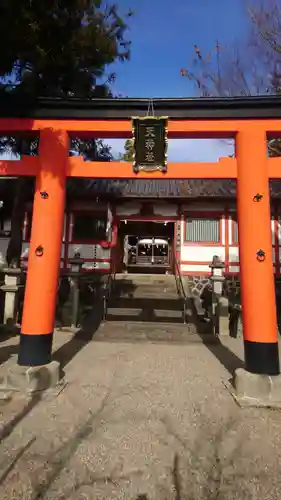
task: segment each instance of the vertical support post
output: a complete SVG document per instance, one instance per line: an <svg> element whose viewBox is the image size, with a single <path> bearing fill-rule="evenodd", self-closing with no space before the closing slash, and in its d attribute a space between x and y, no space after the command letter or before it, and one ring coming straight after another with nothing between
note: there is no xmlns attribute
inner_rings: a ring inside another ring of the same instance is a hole
<svg viewBox="0 0 281 500"><path fill-rule="evenodd" d="M269 182L267 168L267 153L266 134L253 125L251 127L239 132L236 137L237 175L237 199L239 242L241 293L245 357L245 367L247 371L256 374L278 375L280 371L279 365L278 342L272 251Z"/></svg>
<svg viewBox="0 0 281 500"><path fill-rule="evenodd" d="M52 344L60 263L64 218L65 196L66 172L69 142L67 132L51 129L43 129L40 134L40 147L39 151L41 164L40 170L37 175L33 209L32 227L24 305L18 362L22 366L40 366L51 362Z"/></svg>
<svg viewBox="0 0 281 500"><path fill-rule="evenodd" d="M79 276L72 278L73 286L73 294L72 311L71 328L77 328L79 311Z"/></svg>

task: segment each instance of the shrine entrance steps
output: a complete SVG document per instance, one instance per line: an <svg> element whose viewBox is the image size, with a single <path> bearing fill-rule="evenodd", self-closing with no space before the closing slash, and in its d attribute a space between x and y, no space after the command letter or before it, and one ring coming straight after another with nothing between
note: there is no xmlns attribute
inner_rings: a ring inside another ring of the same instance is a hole
<svg viewBox="0 0 281 500"><path fill-rule="evenodd" d="M166 275L159 276L151 275L120 274L116 276L111 296L109 301L107 313L107 320L124 321L156 322L183 323L183 302L182 297L178 294L176 284L175 277Z"/></svg>
<svg viewBox="0 0 281 500"><path fill-rule="evenodd" d="M179 294L176 284L175 276L167 276L120 274L116 277L108 306L105 320L94 335L93 340L123 342L162 342L181 343L206 342L205 338L198 334L196 323L191 305L187 304L186 315L186 324L184 324L183 309L183 297ZM217 340L208 334L208 341L212 342Z"/></svg>

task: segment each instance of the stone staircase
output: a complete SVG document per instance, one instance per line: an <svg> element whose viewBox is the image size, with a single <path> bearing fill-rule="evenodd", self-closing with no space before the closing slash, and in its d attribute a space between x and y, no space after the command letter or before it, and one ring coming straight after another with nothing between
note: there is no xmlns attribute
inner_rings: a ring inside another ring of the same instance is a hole
<svg viewBox="0 0 281 500"><path fill-rule="evenodd" d="M178 343L203 342L202 338L198 335L196 326L192 319L192 309L187 308L187 324L184 324L184 318L183 314L184 308L183 298L178 294L175 277L170 275L152 275L118 274L115 280L107 311L106 319L94 335L93 340L99 341L142 342L161 342Z"/></svg>
<svg viewBox="0 0 281 500"><path fill-rule="evenodd" d="M86 281L82 283L80 294L80 316L81 320L79 328L76 334L77 339L107 342L125 342L129 343L142 342L174 344L187 344L200 342L209 343L217 342L213 335L205 335L205 331L200 327L191 298L186 309L186 320L184 324L184 303L183 298L178 292L175 276L169 275L117 274L114 281L105 319L103 313L104 302L102 298L108 281L108 276L90 277L90 288ZM71 323L72 301L68 300L64 307L64 324L63 329L68 329ZM56 325L61 329L61 322Z"/></svg>
<svg viewBox="0 0 281 500"><path fill-rule="evenodd" d="M167 275L160 276L125 274L116 275L113 289L108 306L106 321L125 321L154 322L183 323L183 299L178 295L175 278L176 277Z"/></svg>

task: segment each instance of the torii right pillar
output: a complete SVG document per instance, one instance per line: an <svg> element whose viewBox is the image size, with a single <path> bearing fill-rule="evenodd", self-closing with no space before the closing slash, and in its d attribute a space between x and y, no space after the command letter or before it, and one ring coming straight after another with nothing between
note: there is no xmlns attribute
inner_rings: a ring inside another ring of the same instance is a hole
<svg viewBox="0 0 281 500"><path fill-rule="evenodd" d="M239 238L240 276L245 360L245 369L237 369L234 377L235 397L242 406L281 406L281 382L279 360L277 319L273 264L269 181L267 165L267 145L265 132L253 124L245 124L245 128L237 133L236 140L237 180L237 203Z"/></svg>

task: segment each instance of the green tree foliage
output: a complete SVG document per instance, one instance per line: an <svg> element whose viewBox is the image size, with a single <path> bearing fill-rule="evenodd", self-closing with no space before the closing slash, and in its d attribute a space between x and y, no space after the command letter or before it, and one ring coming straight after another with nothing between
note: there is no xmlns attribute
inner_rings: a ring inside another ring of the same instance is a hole
<svg viewBox="0 0 281 500"><path fill-rule="evenodd" d="M134 154L133 139L127 139L125 142L124 149L124 153L120 155L120 160L123 161L129 162L133 162L134 156Z"/></svg>
<svg viewBox="0 0 281 500"><path fill-rule="evenodd" d="M121 16L117 5L96 0L0 0L0 31L6 47L0 52L0 73L1 79L0 96L7 92L31 96L111 98L110 84L115 77L114 73L106 74L109 65L117 61L128 61L130 56L130 42L126 37L128 27L127 21L132 15L131 11ZM27 198L32 190L32 182L28 179L20 178L17 186L9 191L14 198L12 214L12 234L6 256L9 265L18 267L22 245L22 216ZM88 160L110 161L112 157L110 147L95 139L84 141L78 137L73 139L71 147L72 151L84 155ZM7 151L14 153L36 154L38 146L38 138L28 142L10 138L0 138L0 152Z"/></svg>
<svg viewBox="0 0 281 500"><path fill-rule="evenodd" d="M0 7L0 31L5 42L5 49L0 52L0 75L7 77L9 86L14 83L21 85L17 89L34 94L55 96L68 95L85 97L103 94L107 96L108 88L97 86L97 79L103 77L107 66L118 60L125 61L130 58L130 43L126 38L127 27L126 20L133 12L128 12L123 19L120 15L116 4L106 4L98 0L13 0L2 0ZM115 75L109 75L108 83Z"/></svg>

